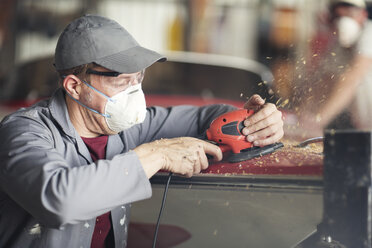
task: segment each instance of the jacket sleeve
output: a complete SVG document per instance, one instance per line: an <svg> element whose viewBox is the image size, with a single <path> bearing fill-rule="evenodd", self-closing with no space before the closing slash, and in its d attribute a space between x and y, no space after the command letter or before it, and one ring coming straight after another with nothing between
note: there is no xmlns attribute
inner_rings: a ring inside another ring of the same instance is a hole
<svg viewBox="0 0 372 248"><path fill-rule="evenodd" d="M203 138L206 130L214 119L218 116L226 112L236 109L235 107L223 104L216 104L214 105L209 105L201 107L182 105L184 106L176 106L167 108L159 107L152 107L148 109L147 117L145 121L141 126L139 130L137 145L162 138L170 138L186 136L192 137Z"/></svg>
<svg viewBox="0 0 372 248"><path fill-rule="evenodd" d="M2 142L0 142L0 190L4 191L10 198L46 226L53 228L62 228L66 224L73 224L94 218L118 206L151 197L151 186L141 165L138 158L134 152L129 152L117 155L111 160L100 160L94 163L81 166L73 142L66 141L64 154L56 150L55 139L49 127L43 121L18 116L9 118L0 125L0 135ZM67 161L76 161L75 165ZM70 158L76 155L76 159Z"/></svg>

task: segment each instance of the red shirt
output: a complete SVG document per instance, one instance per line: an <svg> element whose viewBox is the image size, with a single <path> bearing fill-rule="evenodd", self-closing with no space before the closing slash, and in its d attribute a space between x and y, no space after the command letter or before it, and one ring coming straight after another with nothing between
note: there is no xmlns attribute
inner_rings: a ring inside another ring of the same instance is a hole
<svg viewBox="0 0 372 248"><path fill-rule="evenodd" d="M93 235L91 243L91 248L105 248L114 247L114 239L111 218L111 212L106 213L97 217ZM100 136L93 138L86 138L82 137L82 138L88 149L94 162L100 159L105 159L106 155L106 148L108 140L108 136Z"/></svg>

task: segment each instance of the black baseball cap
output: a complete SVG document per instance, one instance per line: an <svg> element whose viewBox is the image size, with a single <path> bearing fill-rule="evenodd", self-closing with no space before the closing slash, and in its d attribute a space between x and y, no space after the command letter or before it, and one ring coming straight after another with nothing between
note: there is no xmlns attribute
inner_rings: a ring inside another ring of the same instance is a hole
<svg viewBox="0 0 372 248"><path fill-rule="evenodd" d="M55 52L55 66L57 70L66 70L84 64L95 63L110 70L122 73L134 73L142 70L157 62L164 62L166 58L158 53L140 46L136 40L131 35L128 31L115 21L98 15L85 15L73 21L67 26L59 37Z"/></svg>

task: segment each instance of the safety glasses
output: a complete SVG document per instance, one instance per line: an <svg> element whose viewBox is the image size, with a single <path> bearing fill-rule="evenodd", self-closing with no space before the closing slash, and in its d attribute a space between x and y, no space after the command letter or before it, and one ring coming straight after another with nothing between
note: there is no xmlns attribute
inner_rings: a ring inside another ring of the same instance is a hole
<svg viewBox="0 0 372 248"><path fill-rule="evenodd" d="M106 77L105 80L106 82L110 83L114 86L115 85L122 85L120 86L128 85L132 85L135 80L140 84L143 80L144 78L145 70L143 70L139 72L131 74L125 74L117 72L112 71L106 72L108 71L98 71L91 69L87 69L86 73Z"/></svg>

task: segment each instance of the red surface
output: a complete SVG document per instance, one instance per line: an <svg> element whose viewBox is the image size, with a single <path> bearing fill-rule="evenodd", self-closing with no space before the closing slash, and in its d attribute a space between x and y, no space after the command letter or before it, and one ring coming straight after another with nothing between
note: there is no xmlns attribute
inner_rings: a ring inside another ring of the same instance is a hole
<svg viewBox="0 0 372 248"><path fill-rule="evenodd" d="M185 105L189 105L200 106L212 104L220 104L220 103L232 105L241 108L244 106L244 101L235 101L223 99L209 98L202 98L197 96L193 96L161 95L156 95L150 94L152 95L146 95L146 98L147 106L166 106Z"/></svg>
<svg viewBox="0 0 372 248"><path fill-rule="evenodd" d="M6 108L10 109L10 110L14 111L22 107L27 107L32 105L41 100L39 99L35 99L37 100L15 100L0 102L0 106Z"/></svg>
<svg viewBox="0 0 372 248"><path fill-rule="evenodd" d="M203 173L211 174L240 175L252 174L257 175L286 175L321 176L323 171L323 155L316 151L314 151L308 148L296 148L290 145L285 145L285 147L270 154L259 157L249 160L237 163L230 163L226 160L230 154L224 154L224 159L220 162L210 162L210 165Z"/></svg>

